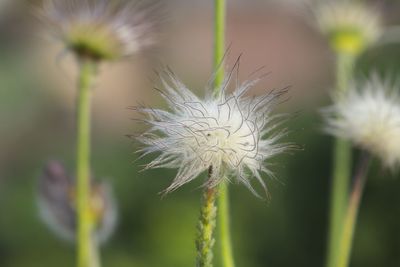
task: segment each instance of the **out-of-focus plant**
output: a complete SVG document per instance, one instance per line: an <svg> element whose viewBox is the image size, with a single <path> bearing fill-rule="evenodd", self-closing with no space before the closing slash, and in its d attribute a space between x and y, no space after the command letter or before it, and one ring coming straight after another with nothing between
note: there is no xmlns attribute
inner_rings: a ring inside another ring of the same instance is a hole
<svg viewBox="0 0 400 267"><path fill-rule="evenodd" d="M366 179L371 156L379 158L387 168L393 169L400 164L400 97L398 93L398 85L393 85L388 81L384 81L373 75L370 79L361 83L355 83L351 85L346 93L337 95L335 99L335 103L324 111L326 119L326 131L331 134L349 141L363 150L354 177L349 201L343 217L342 226L338 232L337 241L338 245L335 257L331 259L330 266L341 267L348 267L349 263L352 243L357 216Z"/></svg>
<svg viewBox="0 0 400 267"><path fill-rule="evenodd" d="M328 119L328 131L336 137L334 149L330 209L330 219L326 267L348 267L356 218L367 171L369 159L369 153L380 157L387 166L392 167L398 163L398 134L396 114L399 109L398 95L393 92L389 83L382 81L375 76L362 84L350 83L353 78L355 64L362 54L376 45L382 45L399 41L398 27L384 27L382 15L376 6L369 6L366 1L346 0L305 0L296 2L306 6L312 11L314 19L313 23L326 38L336 57L336 76L335 105L327 109ZM351 185L351 173L353 164L351 142L367 151L360 161L352 186ZM378 136L385 138L391 136L390 140L378 140Z"/></svg>
<svg viewBox="0 0 400 267"><path fill-rule="evenodd" d="M66 240L75 242L76 238L77 223L76 200L76 180L67 173L63 165L56 161L51 161L45 167L39 182L38 191L38 203L40 214L44 222L60 237ZM94 179L91 179L90 189L89 206L91 223L94 227L91 240L92 244L91 249L92 249L91 258L92 266L99 266L100 259L97 251L99 244L106 242L115 230L117 219L117 209L113 195L111 186L105 182L99 182Z"/></svg>
<svg viewBox="0 0 400 267"><path fill-rule="evenodd" d="M368 7L366 3L355 1L344 0L330 1L319 1L314 3L313 9L319 30L327 37L328 41L336 56L336 94L345 94L348 90L350 80L352 79L355 63L359 56L367 49L376 43L382 34L383 30L380 14L377 10ZM347 208L352 162L352 158L351 147L349 142L339 137L336 139L334 147L332 183L331 196L329 242L327 256L327 267L336 267L335 263L338 256L339 248L339 241L338 237L343 224L343 219Z"/></svg>
<svg viewBox="0 0 400 267"><path fill-rule="evenodd" d="M153 30L155 21L149 19L150 9L138 6L138 2L119 0L115 1L101 0L46 0L40 12L42 18L49 28L55 38L63 43L66 49L74 55L79 68L77 114L76 192L77 225L78 267L93 267L91 254L92 234L94 226L91 219L90 202L90 142L91 100L92 90L99 66L102 62L108 62L134 56L138 51L154 42Z"/></svg>

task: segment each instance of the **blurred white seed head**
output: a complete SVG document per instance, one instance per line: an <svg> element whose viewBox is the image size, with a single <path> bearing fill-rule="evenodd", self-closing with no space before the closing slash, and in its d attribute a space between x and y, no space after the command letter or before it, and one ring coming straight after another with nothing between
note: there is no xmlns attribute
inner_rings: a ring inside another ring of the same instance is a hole
<svg viewBox="0 0 400 267"><path fill-rule="evenodd" d="M356 145L363 149L380 158L386 166L392 168L400 164L400 97L398 93L399 87L388 81L385 81L374 75L369 79L357 84L354 84L346 94L337 98L334 105L324 110L326 121L326 131L330 134L350 140Z"/></svg>
<svg viewBox="0 0 400 267"><path fill-rule="evenodd" d="M321 32L328 36L334 49L336 49L353 54L359 54L366 48L375 43L383 33L382 19L379 11L375 8L369 6L365 3L361 1L347 0L322 0L315 4L313 8L314 13L317 20L318 26Z"/></svg>
<svg viewBox="0 0 400 267"><path fill-rule="evenodd" d="M148 164L146 168L177 168L178 172L172 183L164 192L170 192L198 177L203 172L209 169L211 175L204 185L210 188L231 177L244 184L255 194L251 181L254 176L266 190L265 184L261 177L262 171L273 177L273 173L264 165L266 161L290 148L290 144L279 142L286 133L286 129L275 131L278 126L285 120L284 115L273 115L272 111L287 90L271 91L265 95L254 97L246 96L247 91L253 87L261 78L236 84L233 93L227 93L233 71L228 76L221 87L221 94L217 97L212 94L212 86L206 87L206 95L203 100L191 92L169 69L161 78L164 90L157 89L168 104L169 109L165 110L142 107L136 108L147 116L146 122L151 128L137 139L146 146L138 151L145 155L155 152L161 153L158 157Z"/></svg>
<svg viewBox="0 0 400 267"><path fill-rule="evenodd" d="M74 241L77 229L76 218L76 204L74 179L66 173L64 166L55 160L47 164L40 179L38 191L38 204L41 217L51 230L60 237L66 240ZM116 228L117 216L117 209L110 185L104 182L99 182L92 180L91 188L90 207L91 221L95 227L94 234L96 242L104 243L110 237Z"/></svg>
<svg viewBox="0 0 400 267"><path fill-rule="evenodd" d="M120 0L45 0L44 6L40 13L43 20L49 25L52 32L56 38L64 43L67 48L79 57L88 57L97 60L114 60L133 55L141 49L155 43L154 32L155 21L152 17L152 7L147 7L139 6L138 1Z"/></svg>

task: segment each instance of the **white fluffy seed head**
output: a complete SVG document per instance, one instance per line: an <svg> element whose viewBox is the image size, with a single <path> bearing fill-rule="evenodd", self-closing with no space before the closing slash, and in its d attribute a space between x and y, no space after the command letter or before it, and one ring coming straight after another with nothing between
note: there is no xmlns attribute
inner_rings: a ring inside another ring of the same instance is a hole
<svg viewBox="0 0 400 267"><path fill-rule="evenodd" d="M155 20L149 18L152 13L150 8L139 7L137 1L119 0L114 1L106 0L46 0L43 8L40 13L43 20L49 24L55 37L63 42L67 48L80 57L87 57L99 60L113 60L134 55L138 51L143 48L153 44L155 40L154 35Z"/></svg>
<svg viewBox="0 0 400 267"><path fill-rule="evenodd" d="M326 119L326 131L336 136L351 140L354 144L380 158L387 167L393 168L400 164L400 97L397 92L399 88L387 81L383 81L375 75L370 79L354 85L350 89L348 93L336 99L335 104L324 111Z"/></svg>
<svg viewBox="0 0 400 267"><path fill-rule="evenodd" d="M162 152L159 156L147 165L147 168L178 168L178 173L173 182L166 190L166 193L172 191L196 178L204 171L211 168L211 175L204 185L212 188L232 175L254 192L250 179L254 177L266 188L261 176L262 172L273 175L265 166L265 161L276 155L286 151L291 145L278 142L286 133L285 129L276 133L275 128L284 120L282 115L271 115L272 110L286 90L272 91L265 95L254 97L245 96L246 92L257 83L259 79L247 81L237 86L231 94L226 92L230 78L226 79L221 88L221 93L218 97L213 96L211 86L207 89L206 97L202 99L193 94L184 84L179 81L171 71L166 71L167 78L162 78L164 89L159 91L168 104L169 110L164 110L139 107L138 110L147 116L145 122L152 127L137 139L146 146L140 150L144 155L155 152Z"/></svg>
<svg viewBox="0 0 400 267"><path fill-rule="evenodd" d="M315 4L316 8L313 8L317 21L320 30L329 37L334 49L338 49L345 52L356 54L360 53L367 47L376 42L381 35L383 31L381 15L378 10L371 8L365 3L347 0L325 0Z"/></svg>

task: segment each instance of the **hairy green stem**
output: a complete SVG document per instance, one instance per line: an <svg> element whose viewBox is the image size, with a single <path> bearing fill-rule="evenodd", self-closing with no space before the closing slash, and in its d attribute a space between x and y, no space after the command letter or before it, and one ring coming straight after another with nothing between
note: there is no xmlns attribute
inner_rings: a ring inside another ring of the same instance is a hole
<svg viewBox="0 0 400 267"><path fill-rule="evenodd" d="M77 236L77 263L78 267L91 267L92 233L92 225L90 213L90 125L91 118L90 114L91 104L91 90L92 80L95 74L95 64L89 59L80 61L80 70L77 113L77 155L76 162L77 208L77 223L78 227Z"/></svg>
<svg viewBox="0 0 400 267"><path fill-rule="evenodd" d="M341 231L344 216L346 211L349 191L349 187L351 172L352 161L351 146L349 142L339 138L335 140L333 161L333 174L331 187L330 214L329 236L329 240L327 256L327 267L336 267L335 262L337 257L339 242L338 237ZM346 92L353 72L355 57L349 54L341 53L337 53L337 80L336 97L341 97L342 94Z"/></svg>
<svg viewBox="0 0 400 267"><path fill-rule="evenodd" d="M217 187L209 188L208 187L204 189L203 200L202 206L200 212L200 216L197 231L196 246L197 250L196 267L213 267L213 248L215 241L214 236L214 232L216 224L216 218L217 208L215 204L216 199L217 195ZM209 171L209 177L211 176L213 170L211 165Z"/></svg>
<svg viewBox="0 0 400 267"><path fill-rule="evenodd" d="M218 215L219 227L221 247L221 254L223 262L223 267L235 267L234 260L232 250L231 233L230 229L229 206L229 194L228 185L225 181L220 185L219 200L219 210Z"/></svg>
<svg viewBox="0 0 400 267"><path fill-rule="evenodd" d="M339 247L338 258L336 266L339 267L348 267L352 248L352 244L360 205L364 187L367 179L367 175L368 169L370 162L370 154L364 153L360 160L358 169L355 177L354 178L354 183L351 195L350 196L348 208L345 216L344 221L343 227L341 233L339 237Z"/></svg>

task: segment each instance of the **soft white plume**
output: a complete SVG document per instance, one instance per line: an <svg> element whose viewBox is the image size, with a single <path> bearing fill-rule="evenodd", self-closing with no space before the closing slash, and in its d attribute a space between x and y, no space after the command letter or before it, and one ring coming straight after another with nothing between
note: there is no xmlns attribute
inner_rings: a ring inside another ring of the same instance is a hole
<svg viewBox="0 0 400 267"><path fill-rule="evenodd" d="M236 83L233 93L227 93L227 88L230 82L233 70L227 76L221 87L221 92L217 97L213 93L212 86L207 87L204 99L198 97L179 80L169 69L164 74L162 80L163 90L157 89L168 104L169 109L165 110L142 107L136 109L145 114L147 118L145 121L151 128L137 139L146 146L139 151L145 155L155 152L161 153L158 157L148 164L146 168L178 168L178 173L166 192L172 191L196 178L207 169L212 168L211 177L206 181L205 186L212 187L231 177L244 184L254 192L251 181L254 176L266 189L265 184L261 176L262 171L272 177L273 173L265 165L266 161L288 149L290 144L279 142L286 133L286 128L276 132L278 126L285 120L283 114L273 115L273 110L287 90L273 90L264 95L252 97L246 96L247 91L257 84L261 78L253 80L246 81L241 84Z"/></svg>
<svg viewBox="0 0 400 267"><path fill-rule="evenodd" d="M377 41L382 34L383 31L381 14L377 8L369 7L368 4L356 1L344 0L327 0L323 1L320 1L314 5L317 7L313 9L319 27L321 31L329 35L339 31L355 32L359 32L367 44L371 44Z"/></svg>
<svg viewBox="0 0 400 267"><path fill-rule="evenodd" d="M334 105L324 110L326 121L326 131L331 134L350 140L356 145L368 151L382 160L387 167L394 167L400 163L400 97L398 93L399 88L388 81L385 81L373 75L371 79L352 85L352 88L344 95L337 97Z"/></svg>
<svg viewBox="0 0 400 267"><path fill-rule="evenodd" d="M85 49L90 51L74 51L82 53L93 53L101 58L112 59L134 55L137 51L154 43L155 41L154 29L157 21L153 15L154 4L145 6L138 1L118 0L113 1L107 0L45 0L40 16L50 25L55 37L65 43L68 48L72 50Z"/></svg>

